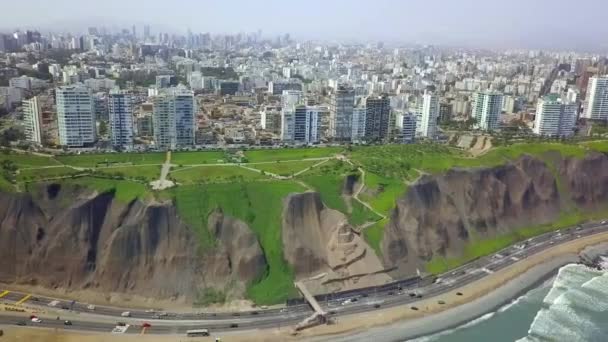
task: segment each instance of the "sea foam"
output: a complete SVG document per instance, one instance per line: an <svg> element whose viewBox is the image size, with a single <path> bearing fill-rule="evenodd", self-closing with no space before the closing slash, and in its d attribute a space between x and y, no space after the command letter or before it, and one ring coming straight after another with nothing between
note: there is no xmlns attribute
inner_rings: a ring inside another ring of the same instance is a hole
<svg viewBox="0 0 608 342"><path fill-rule="evenodd" d="M608 341L608 333L605 324L608 319L608 272L595 270L582 265L567 265L560 270L552 288L543 301L544 306L537 314L529 329L527 337L522 338L517 342L550 341Z"/></svg>

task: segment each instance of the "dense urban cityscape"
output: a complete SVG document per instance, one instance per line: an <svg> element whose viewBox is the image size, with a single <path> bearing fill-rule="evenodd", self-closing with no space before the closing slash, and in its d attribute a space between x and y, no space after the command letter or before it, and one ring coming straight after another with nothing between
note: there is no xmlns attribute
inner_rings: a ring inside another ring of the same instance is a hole
<svg viewBox="0 0 608 342"><path fill-rule="evenodd" d="M183 36L159 32L147 25L115 32L91 26L86 34L42 34L36 31L17 31L0 35L1 70L0 107L7 115L2 128L15 127L25 134L16 143L27 143L34 147L128 151L145 149L168 150L237 145L297 145L365 143L411 143L415 141L446 141L449 132L455 128L483 133L514 129L521 134L568 138L576 135L591 135L590 122L605 128L608 112L608 59L601 56L570 52L463 50L426 46L408 47L386 46L382 43L350 45L297 42L287 34L270 39L263 36L261 31L249 34L215 35L189 32Z"/></svg>
<svg viewBox="0 0 608 342"><path fill-rule="evenodd" d="M56 0L37 17L17 1L0 7L12 16L0 26L0 341L183 341L183 337L232 342L339 341L511 342L607 340L608 270L608 60L600 29L581 32L557 3L514 0L507 5L480 0L443 3L380 1L371 6L365 1L307 3L306 11L281 3L166 3L108 0L92 9L75 0ZM603 12L584 5L589 22ZM108 21L91 19L92 14L106 15ZM168 29L176 23L187 31ZM413 43L428 38L435 44Z"/></svg>

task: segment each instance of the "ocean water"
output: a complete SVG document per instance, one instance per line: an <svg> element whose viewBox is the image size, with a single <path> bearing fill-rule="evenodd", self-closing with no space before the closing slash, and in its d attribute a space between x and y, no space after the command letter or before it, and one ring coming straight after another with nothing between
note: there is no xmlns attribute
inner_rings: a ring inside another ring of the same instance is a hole
<svg viewBox="0 0 608 342"><path fill-rule="evenodd" d="M608 270L600 271L594 270L582 265L573 265L561 267L557 276L494 312L489 313L473 321L454 329L409 341L416 342L470 342L474 341L515 342L567 341L572 342L608 342Z"/></svg>

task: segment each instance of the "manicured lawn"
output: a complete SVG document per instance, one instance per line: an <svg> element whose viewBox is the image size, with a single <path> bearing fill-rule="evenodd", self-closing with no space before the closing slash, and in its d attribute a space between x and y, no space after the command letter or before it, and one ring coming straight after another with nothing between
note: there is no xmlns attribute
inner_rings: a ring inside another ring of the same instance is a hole
<svg viewBox="0 0 608 342"><path fill-rule="evenodd" d="M186 165L211 164L222 163L224 162L225 154L221 151L203 151L199 152L173 152L171 158L171 164Z"/></svg>
<svg viewBox="0 0 608 342"><path fill-rule="evenodd" d="M166 154L162 152L155 152L153 153L118 153L96 154L66 155L56 157L57 160L64 164L79 167L85 167L90 168L102 166L110 166L117 163L124 164L157 164L159 165L165 162Z"/></svg>
<svg viewBox="0 0 608 342"><path fill-rule="evenodd" d="M30 169L24 169L20 170L17 179L19 182L28 181L34 181L66 176L72 175L80 172L68 167L54 167L52 168Z"/></svg>
<svg viewBox="0 0 608 342"><path fill-rule="evenodd" d="M562 156L584 157L587 151L584 145L559 143L522 143L502 147L498 147L479 157L475 158L469 157L459 150L435 144L392 145L361 147L355 148L351 155L352 160L362 165L365 170L389 178L414 180L415 175L411 171L415 169L435 174L446 171L453 167L476 167L500 165L526 154L540 156L551 151L561 152ZM600 148L605 145L597 144Z"/></svg>
<svg viewBox="0 0 608 342"><path fill-rule="evenodd" d="M210 182L219 182L250 180L258 179L267 177L259 173L236 166L199 166L195 167L186 167L182 169L177 169L170 172L169 177L176 180L180 184L192 184Z"/></svg>
<svg viewBox="0 0 608 342"><path fill-rule="evenodd" d="M173 190L179 214L198 234L202 248L213 248L215 242L207 228L207 217L214 208L221 208L225 214L238 218L248 223L251 229L256 233L264 251L269 265L268 274L264 278L248 287L247 293L249 298L260 304L273 304L282 302L294 293L293 280L293 272L283 258L281 227L282 201L290 193L301 192L305 190L294 182L268 182L234 183L189 186L179 187Z"/></svg>
<svg viewBox="0 0 608 342"><path fill-rule="evenodd" d="M266 164L260 164L250 165L250 167L275 174L283 176L290 176L296 173L306 169L321 162L319 161L288 161L286 162L274 162Z"/></svg>
<svg viewBox="0 0 608 342"><path fill-rule="evenodd" d="M250 163L283 160L298 160L312 158L323 158L331 156L342 151L343 149L339 147L328 147L324 148L293 148L258 150L245 151L245 155Z"/></svg>
<svg viewBox="0 0 608 342"><path fill-rule="evenodd" d="M158 180L160 176L161 166L142 166L132 165L134 166L118 167L107 167L97 168L95 171L105 174L116 176L122 176L128 178L142 178L148 181Z"/></svg>
<svg viewBox="0 0 608 342"><path fill-rule="evenodd" d="M27 154L23 154L11 153L7 154L4 152L0 152L0 162L3 160L10 160L14 162L19 168L27 168L49 166L57 166L61 164L51 157L44 157L35 155Z"/></svg>
<svg viewBox="0 0 608 342"><path fill-rule="evenodd" d="M75 184L87 187L102 192L114 190L116 198L119 201L127 203L138 198L142 199L149 194L145 185L140 183L130 181L116 180L92 177L82 177L78 178L61 180L61 183L71 184Z"/></svg>

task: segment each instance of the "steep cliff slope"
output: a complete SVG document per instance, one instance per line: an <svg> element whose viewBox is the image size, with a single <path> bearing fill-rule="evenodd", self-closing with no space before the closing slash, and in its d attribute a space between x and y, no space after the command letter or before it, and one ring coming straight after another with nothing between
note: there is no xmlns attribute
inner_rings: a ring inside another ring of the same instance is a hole
<svg viewBox="0 0 608 342"><path fill-rule="evenodd" d="M560 216L560 211L570 209L565 207L564 197L582 208L594 208L606 204L608 185L608 156L601 154L592 154L583 159L567 158L557 162L556 174L541 160L528 156L524 156L510 164L496 167L463 170L454 169L440 175L424 177L410 188L404 196L398 199L397 204L386 227L382 243L383 256L385 265L398 267L393 275L399 276L412 275L417 269L424 270L426 264L434 257L458 258L462 256L467 243L514 232L518 228L527 227L554 222ZM559 181L563 184L563 194L558 189Z"/></svg>
<svg viewBox="0 0 608 342"><path fill-rule="evenodd" d="M418 268L423 270L425 265L435 254L448 257L462 255L465 244L473 238L485 238L508 232L515 227L545 223L553 220L558 216L560 208L559 195L555 178L543 161L527 157L523 157L514 163L489 169L451 170L442 175L425 177L411 187L405 196L399 199L386 228L382 246L385 264L397 266L400 274L412 273Z"/></svg>
<svg viewBox="0 0 608 342"><path fill-rule="evenodd" d="M294 269L297 280L305 280L313 292L324 293L384 283L391 279L386 273L380 261L364 240L354 233L345 216L340 212L327 208L322 202L319 193L313 192L289 195L284 202L282 234L285 258Z"/></svg>
<svg viewBox="0 0 608 342"><path fill-rule="evenodd" d="M0 282L42 285L49 288L90 289L107 292L135 293L139 295L160 298L194 298L202 287L224 287L232 278L244 283L255 280L264 271L264 259L259 247L247 250L245 257L219 237L219 248L209 251L201 251L190 229L181 222L173 205L136 201L126 204L115 200L113 193L97 193L83 188L51 184L33 189L32 193L22 194L0 194ZM246 225L227 221L223 230L229 230L231 225L236 224L251 246L257 243ZM256 267L245 272L242 265L231 267L232 260L255 260Z"/></svg>

